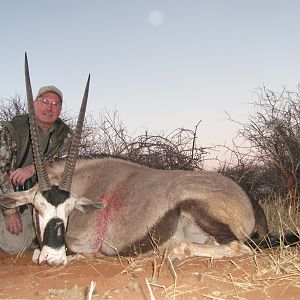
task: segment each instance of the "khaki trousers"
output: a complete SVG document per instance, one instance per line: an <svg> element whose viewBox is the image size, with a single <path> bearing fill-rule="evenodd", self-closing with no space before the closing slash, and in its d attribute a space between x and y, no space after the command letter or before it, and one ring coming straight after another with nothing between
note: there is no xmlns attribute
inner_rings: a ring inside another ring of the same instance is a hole
<svg viewBox="0 0 300 300"><path fill-rule="evenodd" d="M20 215L22 224L22 232L17 235L12 234L6 230L4 216L0 210L0 249L8 253L12 254L16 254L28 249L36 235L35 236L35 231L33 226L32 213L32 209L33 208L29 207Z"/></svg>

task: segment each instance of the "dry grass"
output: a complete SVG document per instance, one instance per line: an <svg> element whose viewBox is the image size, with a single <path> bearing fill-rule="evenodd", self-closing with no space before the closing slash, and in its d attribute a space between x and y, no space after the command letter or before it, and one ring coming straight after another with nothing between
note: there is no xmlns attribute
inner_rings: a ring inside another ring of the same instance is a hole
<svg viewBox="0 0 300 300"><path fill-rule="evenodd" d="M285 198L273 196L272 199L266 199L260 202L266 215L267 221L268 219L269 230L271 234L280 235L284 234L289 233L299 234L300 230L300 205L293 208L287 204L289 202Z"/></svg>
<svg viewBox="0 0 300 300"><path fill-rule="evenodd" d="M148 299L154 300L161 299L251 299L273 299L274 291L278 288L283 292L292 287L296 287L300 288L300 249L297 245L292 247L284 245L275 249L270 249L257 252L252 255L246 257L231 259L213 260L206 258L194 258L187 260L175 269L167 265L168 262L163 255L159 256L155 254L145 257L140 256L133 259L122 258L122 265L117 258L110 259L110 263L120 263L124 269L123 271L116 275L128 278L135 278L136 274L145 274L145 285L148 291ZM87 263L95 266L99 263L103 263L103 258L85 258L77 256L76 259L83 260ZM149 271L149 264L152 264L152 271ZM90 298L91 299L102 299L99 294L100 297Z"/></svg>

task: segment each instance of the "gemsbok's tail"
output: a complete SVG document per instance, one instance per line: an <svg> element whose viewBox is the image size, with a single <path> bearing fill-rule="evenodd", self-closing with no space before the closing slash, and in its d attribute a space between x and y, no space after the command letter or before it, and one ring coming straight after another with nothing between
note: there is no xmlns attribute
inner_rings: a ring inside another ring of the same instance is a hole
<svg viewBox="0 0 300 300"><path fill-rule="evenodd" d="M290 233L282 235L274 235L269 233L268 227L265 214L260 204L249 195L248 195L251 201L253 207L255 218L255 229L252 235L246 242L249 247L253 249L262 249L275 248L281 246L296 246L300 241L300 233Z"/></svg>
<svg viewBox="0 0 300 300"><path fill-rule="evenodd" d="M300 239L300 235L296 233L290 233L282 235L277 235L269 234L263 238L264 239L259 238L257 234L254 234L251 238L246 241L246 245L255 250L258 249L267 249L276 248L282 246L295 246L299 245Z"/></svg>

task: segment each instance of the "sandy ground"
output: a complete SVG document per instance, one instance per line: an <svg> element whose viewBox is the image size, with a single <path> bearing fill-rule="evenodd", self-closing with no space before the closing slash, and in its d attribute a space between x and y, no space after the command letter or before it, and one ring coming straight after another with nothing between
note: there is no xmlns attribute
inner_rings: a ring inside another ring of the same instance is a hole
<svg viewBox="0 0 300 300"><path fill-rule="evenodd" d="M189 300L214 299L300 299L300 286L299 265L294 262L299 259L299 251L296 252L289 252L285 254L264 253L236 259L210 260L206 258L196 258L188 260L174 269L167 266L167 257L162 255L154 255L148 257L126 258L111 258L105 257L76 255L68 257L69 261L66 266L58 266L36 265L31 262L31 253L15 256L0 252L0 299L153 299L185 299ZM90 288L94 282L96 284L94 289Z"/></svg>

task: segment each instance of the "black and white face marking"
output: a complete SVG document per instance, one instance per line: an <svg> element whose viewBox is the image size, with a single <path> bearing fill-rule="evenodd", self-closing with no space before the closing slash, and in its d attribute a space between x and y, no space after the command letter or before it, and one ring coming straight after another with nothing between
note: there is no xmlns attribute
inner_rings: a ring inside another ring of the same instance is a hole
<svg viewBox="0 0 300 300"><path fill-rule="evenodd" d="M37 263L60 264L66 264L67 262L65 244L65 235L69 214L74 208L83 213L93 213L105 209L106 205L104 203L90 199L82 195L78 195L61 190L56 186L49 187L49 190L40 192L37 185L26 191L14 192L3 195L0 194L1 205L11 208L27 204L32 204L34 208L34 217L33 217L35 228L40 245L42 249L36 249L33 254L33 261Z"/></svg>
<svg viewBox="0 0 300 300"><path fill-rule="evenodd" d="M59 249L65 245L65 236L64 238L65 232L65 227L63 222L64 221L59 218L54 218L50 219L46 226L44 233L43 238L42 246L47 246L55 249Z"/></svg>
<svg viewBox="0 0 300 300"><path fill-rule="evenodd" d="M50 190L39 192L35 196L33 204L35 208L35 219L38 237L42 248L38 259L39 263L47 262L49 264L58 264L67 262L65 247L65 232L67 225L68 216L75 206L75 199L68 191L60 190L57 186L53 186Z"/></svg>

